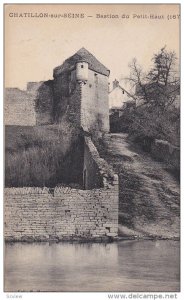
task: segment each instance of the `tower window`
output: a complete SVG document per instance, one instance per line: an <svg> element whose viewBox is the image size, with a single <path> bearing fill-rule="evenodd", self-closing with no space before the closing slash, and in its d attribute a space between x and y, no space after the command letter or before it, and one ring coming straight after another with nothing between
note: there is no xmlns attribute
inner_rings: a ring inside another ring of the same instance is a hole
<svg viewBox="0 0 184 300"><path fill-rule="evenodd" d="M94 73L95 78L94 76L95 79L95 83L97 84L98 82L98 77L97 73Z"/></svg>
<svg viewBox="0 0 184 300"><path fill-rule="evenodd" d="M81 64L81 68L84 68L83 64L82 66Z"/></svg>

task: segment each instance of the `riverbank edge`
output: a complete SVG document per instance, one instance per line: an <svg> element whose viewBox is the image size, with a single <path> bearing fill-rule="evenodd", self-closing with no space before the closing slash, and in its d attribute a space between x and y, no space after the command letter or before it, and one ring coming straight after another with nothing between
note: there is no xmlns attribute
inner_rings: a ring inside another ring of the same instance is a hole
<svg viewBox="0 0 184 300"><path fill-rule="evenodd" d="M4 239L5 243L23 243L21 242L30 243L40 243L47 242L52 243L50 242L57 243L63 242L74 243L109 243L123 241L128 241L132 240L137 241L154 240L152 241L159 240L169 240L180 241L180 237L174 236L174 237L154 236L146 236L142 237L134 236L119 236L115 237L102 237L90 239L86 238L62 238L64 239L54 238L55 237L48 239L47 237L46 239L40 238L30 238L32 237L20 239L10 238L6 238Z"/></svg>

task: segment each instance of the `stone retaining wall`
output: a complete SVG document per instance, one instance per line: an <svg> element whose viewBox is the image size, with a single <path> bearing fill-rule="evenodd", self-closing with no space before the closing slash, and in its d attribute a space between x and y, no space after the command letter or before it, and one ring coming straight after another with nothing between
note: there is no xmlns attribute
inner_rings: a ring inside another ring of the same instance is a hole
<svg viewBox="0 0 184 300"><path fill-rule="evenodd" d="M28 126L32 126L36 125L36 121L35 102L35 96L27 91L24 91L17 88L6 88L5 91L4 112L4 119L5 125L15 125Z"/></svg>
<svg viewBox="0 0 184 300"><path fill-rule="evenodd" d="M67 187L57 187L53 189L45 188L35 188L31 187L17 188L6 188L4 200L5 218L4 234L7 241L38 241L59 240L96 240L111 239L117 236L118 232L118 203L119 193L118 176L109 169L107 164L104 160L100 158L97 150L90 138L85 138L85 141L88 153L88 162L89 160L88 171L91 167L92 172L90 176L97 176L100 183L102 187L94 188L89 185L86 190L74 189ZM91 166L92 162L95 166L96 174L92 174L93 170ZM91 177L90 182L96 178Z"/></svg>
<svg viewBox="0 0 184 300"><path fill-rule="evenodd" d="M59 240L75 239L77 238L92 239L109 237L113 237L117 236L118 224L118 183L116 180L113 186L108 189L104 188L100 189L86 190L80 190L62 187L51 190L44 188L5 188L5 240L16 241L40 241L56 239Z"/></svg>

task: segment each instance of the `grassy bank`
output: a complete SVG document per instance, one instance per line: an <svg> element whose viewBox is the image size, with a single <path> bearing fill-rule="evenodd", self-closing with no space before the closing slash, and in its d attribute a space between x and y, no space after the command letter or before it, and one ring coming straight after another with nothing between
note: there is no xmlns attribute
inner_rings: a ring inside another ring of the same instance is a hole
<svg viewBox="0 0 184 300"><path fill-rule="evenodd" d="M12 186L16 187L20 186L53 186L64 181L68 181L66 169L67 168L66 164L72 164L71 148L73 153L72 154L79 151L77 144L79 133L79 129L76 135L76 128L67 122L64 121L58 125L40 126L28 127L30 126L6 126L5 131L5 185L8 187ZM75 182L75 177L73 181Z"/></svg>

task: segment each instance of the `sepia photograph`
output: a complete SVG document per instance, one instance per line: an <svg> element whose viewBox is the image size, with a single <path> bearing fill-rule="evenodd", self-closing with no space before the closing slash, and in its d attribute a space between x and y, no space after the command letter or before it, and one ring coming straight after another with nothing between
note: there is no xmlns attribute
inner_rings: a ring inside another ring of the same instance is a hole
<svg viewBox="0 0 184 300"><path fill-rule="evenodd" d="M180 4L22 4L4 4L4 168L4 293L41 292L111 292L132 293L136 292L169 293L180 293L180 287L180 21Z"/></svg>

